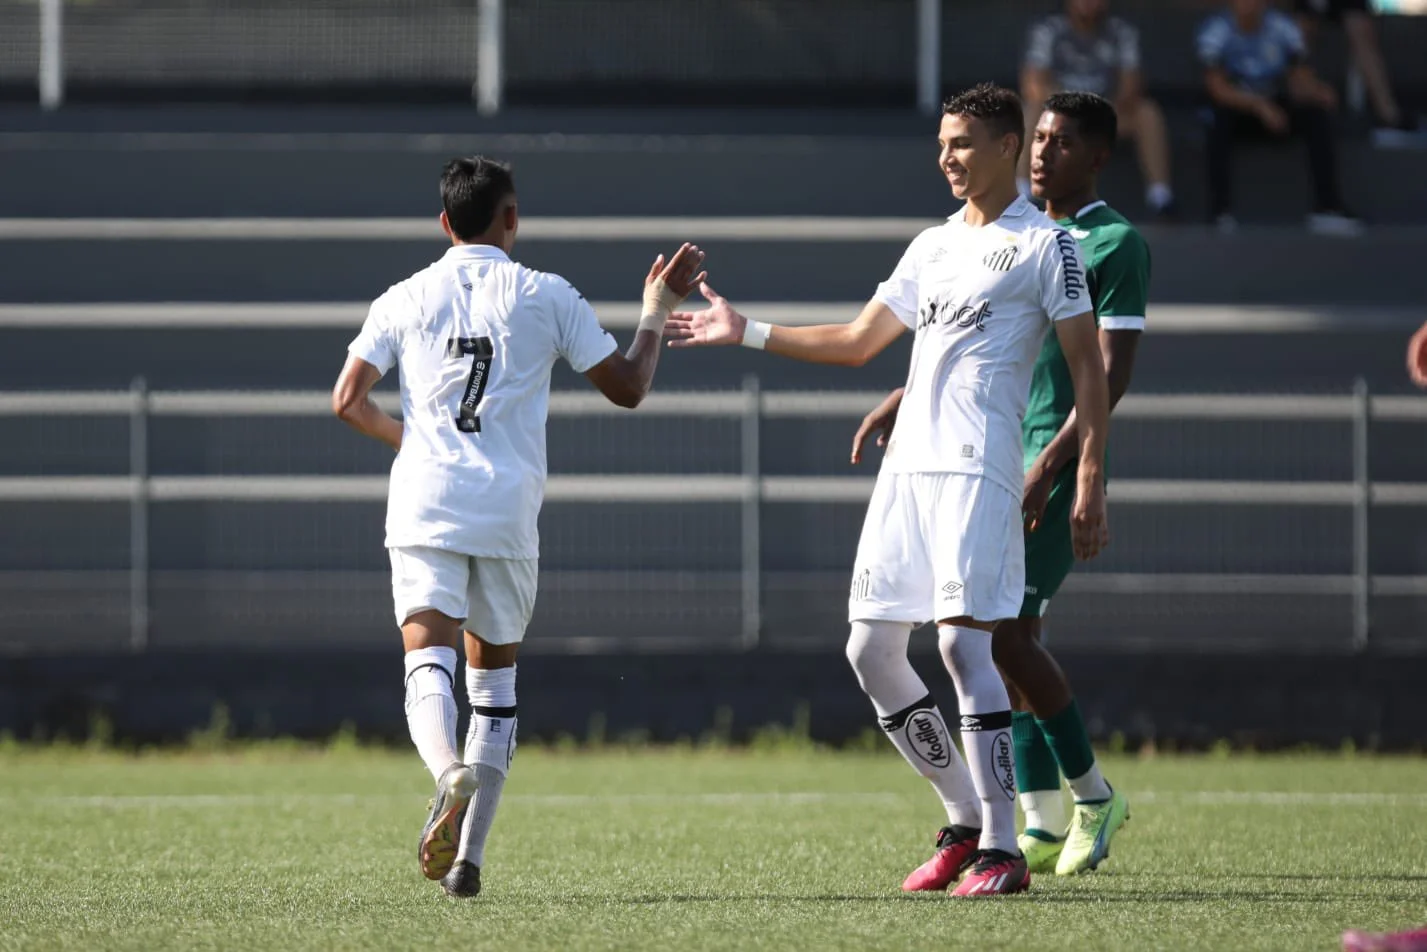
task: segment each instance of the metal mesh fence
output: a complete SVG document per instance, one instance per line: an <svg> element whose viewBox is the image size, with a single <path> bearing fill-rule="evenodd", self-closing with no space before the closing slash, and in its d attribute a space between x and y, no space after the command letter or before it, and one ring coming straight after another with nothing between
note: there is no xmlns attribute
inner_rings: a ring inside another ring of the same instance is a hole
<svg viewBox="0 0 1427 952"><path fill-rule="evenodd" d="M311 411L312 395L275 395L269 404L295 403L303 413L213 415L234 400L155 394L150 415L131 418L117 396L100 402L113 416L91 416L92 396L24 398L0 415L0 442L15 449L0 463L0 651L130 645L132 593L148 596L147 645L388 643L393 631L383 537L383 480L391 455ZM530 635L536 650L744 646L749 570L752 563L765 645L832 648L844 637L847 578L866 507L846 455L858 397L828 409L829 395L770 395L758 422L757 468L767 486L801 480L803 489L769 495L756 507L751 564L744 485L747 394L702 395L656 413L608 414L569 407L551 417L551 472L567 486L614 477L594 492L555 494L542 511L542 590ZM1117 417L1110 489L1113 544L1104 556L1073 574L1050 619L1056 641L1109 647L1346 646L1352 627L1356 575L1352 422L1342 416L1273 419L1209 412L1209 397L1176 397L1185 418L1163 415L1152 398ZM1374 643L1420 651L1426 631L1427 507L1409 502L1368 509ZM253 478L370 480L353 499L156 495L141 521L148 554L136 579L130 441L141 419L152 481L215 479L240 487ZM1367 429L1377 484L1389 493L1420 479L1421 414L1381 418ZM661 480L671 494L665 503L621 501L618 488ZM1279 487L1251 503L1203 490L1226 481L1238 487ZM698 501L678 498L683 481L714 480L732 488ZM95 478L105 487L67 491L63 480ZM1294 497L1293 487L1328 489Z"/></svg>
<svg viewBox="0 0 1427 952"><path fill-rule="evenodd" d="M475 4L466 0L303 0L287 4L266 0L72 0L65 5L64 58L69 82L77 85L186 86L285 87L359 85L448 85L467 91L476 76L477 26Z"/></svg>
<svg viewBox="0 0 1427 952"><path fill-rule="evenodd" d="M38 73L40 40L39 7L37 0L0 0L0 87L22 87L33 89Z"/></svg>

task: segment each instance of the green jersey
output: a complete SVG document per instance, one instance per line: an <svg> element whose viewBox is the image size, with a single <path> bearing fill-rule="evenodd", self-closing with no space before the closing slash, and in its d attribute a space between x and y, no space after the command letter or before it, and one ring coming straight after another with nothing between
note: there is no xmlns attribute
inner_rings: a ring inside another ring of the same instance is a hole
<svg viewBox="0 0 1427 952"><path fill-rule="evenodd" d="M1129 221L1100 200L1082 209L1076 216L1056 222L1081 244L1091 298L1099 325L1106 330L1142 330L1145 322L1151 257L1145 240ZM1024 462L1028 468L1063 426L1074 405L1074 384L1055 333L1048 334L1033 370L1031 387L1022 429Z"/></svg>

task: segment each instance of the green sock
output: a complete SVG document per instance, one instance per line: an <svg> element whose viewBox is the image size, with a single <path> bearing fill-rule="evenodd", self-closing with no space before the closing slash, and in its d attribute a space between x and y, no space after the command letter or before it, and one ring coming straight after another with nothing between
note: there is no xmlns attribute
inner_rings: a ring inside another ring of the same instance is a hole
<svg viewBox="0 0 1427 952"><path fill-rule="evenodd" d="M1016 711L1012 713L1012 737L1015 759L1015 779L1018 792L1025 793L1034 791L1053 790L1058 792L1061 788L1060 771L1055 755L1032 713Z"/></svg>
<svg viewBox="0 0 1427 952"><path fill-rule="evenodd" d="M1064 710L1048 719L1035 721L1059 765L1060 771L1067 779L1079 778L1087 774L1095 765L1095 758L1085 726L1076 702L1072 701ZM1019 757L1020 746L1017 741L1016 752Z"/></svg>

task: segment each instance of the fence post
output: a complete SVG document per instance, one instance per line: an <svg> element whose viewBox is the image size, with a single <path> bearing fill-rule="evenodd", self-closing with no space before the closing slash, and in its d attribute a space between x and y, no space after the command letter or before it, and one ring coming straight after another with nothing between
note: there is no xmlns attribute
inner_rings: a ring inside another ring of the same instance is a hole
<svg viewBox="0 0 1427 952"><path fill-rule="evenodd" d="M742 540L741 575L742 599L742 646L746 651L758 648L761 632L761 425L762 403L759 377L753 373L742 378L745 403L741 429L741 449L743 484L741 536Z"/></svg>
<svg viewBox="0 0 1427 952"><path fill-rule="evenodd" d="M934 115L940 107L941 67L941 0L917 0L916 6L917 28L917 86L918 108L925 115Z"/></svg>
<svg viewBox="0 0 1427 952"><path fill-rule="evenodd" d="M44 110L50 111L62 106L64 96L62 0L39 0L39 38L38 83L40 104Z"/></svg>
<svg viewBox="0 0 1427 952"><path fill-rule="evenodd" d="M132 484L130 507L130 646L134 652L142 652L148 648L150 620L149 551L149 482L148 437L149 396L145 378L141 376L133 379L131 386L132 403L130 417L130 468Z"/></svg>
<svg viewBox="0 0 1427 952"><path fill-rule="evenodd" d="M483 115L495 115L500 111L503 99L504 71L503 55L504 37L503 22L504 0L479 0L477 16L478 20L477 77L474 92L478 111Z"/></svg>
<svg viewBox="0 0 1427 952"><path fill-rule="evenodd" d="M1371 583L1370 536L1371 490L1369 436L1371 421L1371 401L1367 381L1361 376L1354 381L1353 452L1353 475L1355 491L1353 522L1354 597L1352 646L1357 651L1364 651L1368 646L1371 624Z"/></svg>

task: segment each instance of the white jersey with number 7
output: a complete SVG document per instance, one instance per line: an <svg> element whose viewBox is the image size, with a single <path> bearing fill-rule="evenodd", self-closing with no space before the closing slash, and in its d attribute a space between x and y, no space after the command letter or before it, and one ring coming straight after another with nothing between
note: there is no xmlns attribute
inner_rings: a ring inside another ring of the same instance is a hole
<svg viewBox="0 0 1427 952"><path fill-rule="evenodd" d="M402 446L391 469L386 526L387 547L427 546L479 557L528 560L538 557L537 517L543 500L547 468L545 429L552 367L560 357L582 374L614 352L616 345L581 294L562 278L521 266L493 245L457 245L429 267L394 286L375 301L349 352L384 373L399 368L403 424Z"/></svg>

